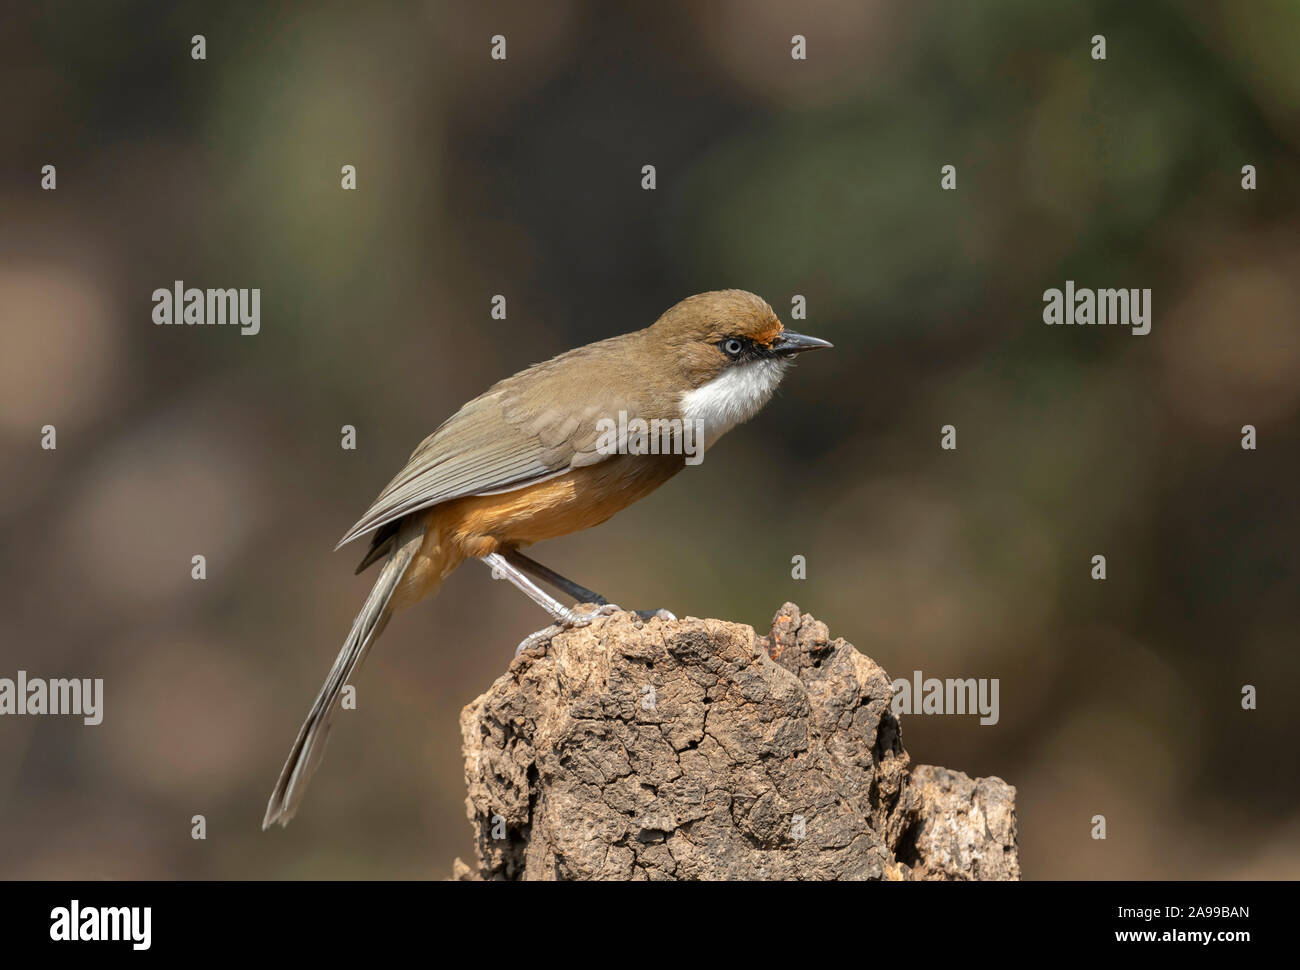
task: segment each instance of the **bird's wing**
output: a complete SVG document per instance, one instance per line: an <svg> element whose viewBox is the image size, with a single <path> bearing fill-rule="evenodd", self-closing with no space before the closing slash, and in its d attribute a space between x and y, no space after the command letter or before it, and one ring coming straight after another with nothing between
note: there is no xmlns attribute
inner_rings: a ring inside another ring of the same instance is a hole
<svg viewBox="0 0 1300 970"><path fill-rule="evenodd" d="M514 490L610 457L597 450L597 421L607 417L617 421L620 409L632 417L650 417L630 389L644 384L628 372L634 362L626 356L624 343L634 334L579 348L512 376L466 404L417 447L403 469L390 482L367 511L339 542L340 546L411 513L454 498ZM572 404L577 387L581 405Z"/></svg>

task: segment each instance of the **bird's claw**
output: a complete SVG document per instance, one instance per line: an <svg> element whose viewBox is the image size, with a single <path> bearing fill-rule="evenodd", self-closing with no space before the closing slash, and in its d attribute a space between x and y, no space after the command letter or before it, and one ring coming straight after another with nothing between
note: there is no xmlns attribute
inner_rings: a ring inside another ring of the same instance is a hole
<svg viewBox="0 0 1300 970"><path fill-rule="evenodd" d="M589 625L597 618L625 611L614 603L602 602L595 605L594 609L581 613L571 609L564 621L553 624L530 635L520 642L515 652L515 657L535 646L548 644L557 635L568 630L581 628ZM677 616L665 609L631 611L643 621L658 618L666 620L676 620Z"/></svg>
<svg viewBox="0 0 1300 970"><path fill-rule="evenodd" d="M548 645L552 638L562 632L563 628L559 624L555 624L531 634L519 643L515 652L516 657L535 646L542 645Z"/></svg>
<svg viewBox="0 0 1300 970"><path fill-rule="evenodd" d="M571 610L572 620L567 628L578 628L587 626L597 618L623 612L622 608L614 604L604 602L596 605L595 609L581 614Z"/></svg>
<svg viewBox="0 0 1300 970"><path fill-rule="evenodd" d="M534 646L547 644L558 634L567 630L581 628L591 624L598 617L611 615L622 611L621 607L607 602L597 603L594 610L582 613L570 609L564 620L533 633L520 642L515 652L516 657Z"/></svg>
<svg viewBox="0 0 1300 970"><path fill-rule="evenodd" d="M643 620L649 620L655 618L674 621L678 619L671 611L664 609L658 609L656 610L641 610L635 611L637 616Z"/></svg>

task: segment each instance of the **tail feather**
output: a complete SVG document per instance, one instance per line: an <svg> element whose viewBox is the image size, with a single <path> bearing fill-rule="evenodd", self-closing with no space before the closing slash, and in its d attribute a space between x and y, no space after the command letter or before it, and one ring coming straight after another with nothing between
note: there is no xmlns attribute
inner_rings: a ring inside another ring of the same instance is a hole
<svg viewBox="0 0 1300 970"><path fill-rule="evenodd" d="M355 619L351 630L328 676L299 731L270 798L262 827L263 831L274 823L286 826L296 812L311 777L322 758L331 722L338 708L339 696L386 625L391 614L389 603L398 584L420 547L423 536L423 527L418 522L404 526L395 538L392 549L365 603Z"/></svg>

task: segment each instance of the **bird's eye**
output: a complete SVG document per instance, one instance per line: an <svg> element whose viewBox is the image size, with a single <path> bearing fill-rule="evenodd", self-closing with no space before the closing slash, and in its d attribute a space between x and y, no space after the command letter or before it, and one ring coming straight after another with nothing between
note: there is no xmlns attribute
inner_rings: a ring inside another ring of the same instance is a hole
<svg viewBox="0 0 1300 970"><path fill-rule="evenodd" d="M743 342L737 338L728 338L720 343L720 347L729 357L736 358L741 354L744 348Z"/></svg>

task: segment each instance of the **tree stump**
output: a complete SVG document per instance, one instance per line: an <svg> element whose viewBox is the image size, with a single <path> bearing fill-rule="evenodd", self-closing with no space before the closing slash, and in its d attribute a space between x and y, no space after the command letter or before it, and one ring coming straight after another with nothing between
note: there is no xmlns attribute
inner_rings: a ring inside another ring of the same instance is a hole
<svg viewBox="0 0 1300 970"><path fill-rule="evenodd" d="M456 859L454 875L460 879L767 879L1018 880L1014 788L996 777L976 779L942 767L911 766L891 706L891 682L885 671L842 639L831 640L826 625L787 602L777 614L769 636L759 637L750 626L713 619L641 620L633 613L616 613L526 652L461 715L470 818L477 834L475 867Z"/></svg>

